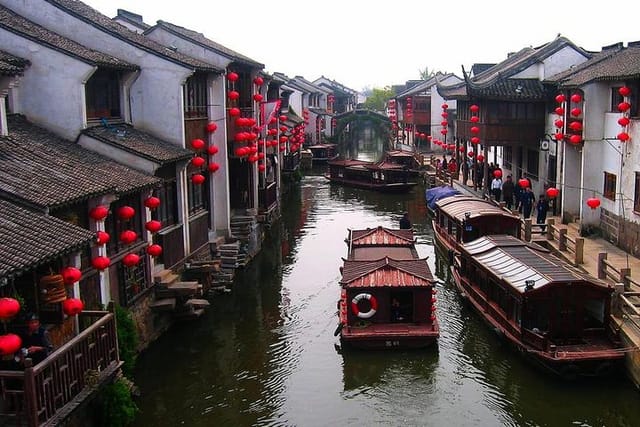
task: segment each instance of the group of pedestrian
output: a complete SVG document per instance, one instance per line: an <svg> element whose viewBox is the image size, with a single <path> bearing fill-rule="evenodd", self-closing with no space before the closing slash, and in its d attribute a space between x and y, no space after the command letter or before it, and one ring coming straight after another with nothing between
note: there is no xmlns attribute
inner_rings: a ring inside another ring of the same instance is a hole
<svg viewBox="0 0 640 427"><path fill-rule="evenodd" d="M516 184L513 180L511 175L507 176L504 183L501 178L501 173L494 173L494 177L491 182L490 189L493 199L497 201L504 201L506 207L510 210L515 209L519 211L525 219L530 218L535 207L536 213L536 220L537 224L544 224L546 219L549 208L549 202L543 193L540 195L537 202L531 187L531 180L527 177L522 177Z"/></svg>

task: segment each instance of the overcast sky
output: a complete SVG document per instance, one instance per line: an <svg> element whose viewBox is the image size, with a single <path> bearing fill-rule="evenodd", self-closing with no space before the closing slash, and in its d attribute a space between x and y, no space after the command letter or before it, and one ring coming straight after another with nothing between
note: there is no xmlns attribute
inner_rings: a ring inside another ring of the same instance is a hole
<svg viewBox="0 0 640 427"><path fill-rule="evenodd" d="M303 0L280 0L273 2L253 0L189 0L169 1L147 0L83 0L88 4L109 17L115 16L119 8L142 15L145 22L152 25L162 20L200 32L210 39L264 64L267 72L281 72L291 77L298 75L312 81L323 75L356 90L371 87L381 88L419 78L419 71L427 67L431 71L452 72L462 77L462 65L467 70L475 63L495 63L504 60L508 54L528 46L535 47L553 40L559 32L576 44L588 50L597 50L609 44L640 40L640 31L634 30L640 6L634 2L572 2L561 0L514 1L484 0L435 1L417 0L370 1L342 0L307 1Z"/></svg>

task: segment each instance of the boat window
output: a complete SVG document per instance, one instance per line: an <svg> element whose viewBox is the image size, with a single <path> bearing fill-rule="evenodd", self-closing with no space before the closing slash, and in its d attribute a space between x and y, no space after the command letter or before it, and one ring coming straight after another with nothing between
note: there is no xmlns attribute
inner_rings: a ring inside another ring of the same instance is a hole
<svg viewBox="0 0 640 427"><path fill-rule="evenodd" d="M525 328L540 334L547 332L549 329L549 302L546 300L528 300L526 307L526 311L522 319L522 322Z"/></svg>
<svg viewBox="0 0 640 427"><path fill-rule="evenodd" d="M511 318L519 327L521 324L521 305L519 301L519 300L514 297L511 297L511 304L512 308L511 313Z"/></svg>
<svg viewBox="0 0 640 427"><path fill-rule="evenodd" d="M599 299L589 299L585 300L583 314L584 312L583 327L584 329L597 328L604 328L605 308L605 303L603 299L597 298Z"/></svg>
<svg viewBox="0 0 640 427"><path fill-rule="evenodd" d="M390 316L392 322L413 322L413 293L404 291L405 292L390 292Z"/></svg>

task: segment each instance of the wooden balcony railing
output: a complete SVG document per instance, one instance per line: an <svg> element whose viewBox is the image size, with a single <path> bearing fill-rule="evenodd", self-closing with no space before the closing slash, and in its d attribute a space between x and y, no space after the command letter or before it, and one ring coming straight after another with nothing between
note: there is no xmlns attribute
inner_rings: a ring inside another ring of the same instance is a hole
<svg viewBox="0 0 640 427"><path fill-rule="evenodd" d="M277 200L277 187L275 182L273 182L268 184L265 188L259 190L259 206L261 212L268 211L276 204Z"/></svg>
<svg viewBox="0 0 640 427"><path fill-rule="evenodd" d="M26 360L23 370L0 370L0 425L25 426L30 427L56 425L63 421L69 414L95 391L99 385L113 377L122 364L119 359L115 318L113 313L98 311L85 311L79 315L79 325L89 325L75 337L51 354L39 364L32 366L30 358Z"/></svg>
<svg viewBox="0 0 640 427"><path fill-rule="evenodd" d="M300 151L295 151L297 152L290 153L284 156L283 160L282 169L283 172L292 172L298 169L300 162Z"/></svg>

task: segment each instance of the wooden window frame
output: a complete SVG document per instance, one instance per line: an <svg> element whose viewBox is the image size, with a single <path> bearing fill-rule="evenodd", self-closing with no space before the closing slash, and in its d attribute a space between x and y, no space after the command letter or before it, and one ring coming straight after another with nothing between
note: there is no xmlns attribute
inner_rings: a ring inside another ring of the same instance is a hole
<svg viewBox="0 0 640 427"><path fill-rule="evenodd" d="M616 195L617 175L604 171L603 174L603 197L612 201L616 201Z"/></svg>
<svg viewBox="0 0 640 427"><path fill-rule="evenodd" d="M634 196L634 200L633 211L638 214L640 214L640 172L635 172L635 183Z"/></svg>
<svg viewBox="0 0 640 427"><path fill-rule="evenodd" d="M121 90L122 72L118 70L102 69L98 69L89 79L85 85L85 100L87 120L98 120L103 118L110 119L118 119L122 118L122 104L121 100L122 94Z"/></svg>

